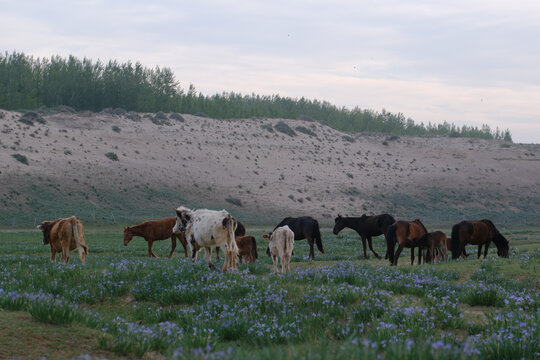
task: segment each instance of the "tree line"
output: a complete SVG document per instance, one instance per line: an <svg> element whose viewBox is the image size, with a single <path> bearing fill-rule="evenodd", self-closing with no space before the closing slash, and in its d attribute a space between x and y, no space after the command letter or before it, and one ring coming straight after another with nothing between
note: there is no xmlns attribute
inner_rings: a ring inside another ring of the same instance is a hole
<svg viewBox="0 0 540 360"><path fill-rule="evenodd" d="M18 52L0 54L0 108L8 110L33 109L66 105L78 110L100 111L106 108L119 108L139 112L154 112L203 113L214 118L241 118L256 117L312 119L339 130L351 132L377 132L401 135L441 135L446 136L512 140L509 130L491 129L487 124L480 127L464 125L460 127L452 123L434 124L418 123L402 114L367 109L338 107L326 101L284 97L277 95L248 95L232 92L210 95L204 95L196 90L192 83L185 91L169 68L148 68L139 63L110 61L106 63L85 58L53 56L49 58L36 58Z"/></svg>

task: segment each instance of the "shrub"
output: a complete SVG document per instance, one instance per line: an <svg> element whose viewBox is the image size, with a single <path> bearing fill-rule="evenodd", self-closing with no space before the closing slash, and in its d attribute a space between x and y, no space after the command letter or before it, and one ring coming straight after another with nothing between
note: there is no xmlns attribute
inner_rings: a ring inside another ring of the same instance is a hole
<svg viewBox="0 0 540 360"><path fill-rule="evenodd" d="M167 120L168 118L166 114L163 112L161 111L155 114L155 118L161 120Z"/></svg>
<svg viewBox="0 0 540 360"><path fill-rule="evenodd" d="M281 132L290 136L295 136L297 135L296 132L285 123L283 121L279 121L274 127L277 131Z"/></svg>
<svg viewBox="0 0 540 360"><path fill-rule="evenodd" d="M225 201L234 205L241 207L243 206L241 200L237 198L235 198L229 197L225 199Z"/></svg>
<svg viewBox="0 0 540 360"><path fill-rule="evenodd" d="M156 117L152 117L150 118L152 122L153 123L157 125L165 125L170 126L171 124L166 117L166 119L160 119Z"/></svg>
<svg viewBox="0 0 540 360"><path fill-rule="evenodd" d="M109 152L105 154L106 157L113 161L117 161L119 160L117 155L113 152Z"/></svg>
<svg viewBox="0 0 540 360"><path fill-rule="evenodd" d="M317 135L314 131L303 126L299 126L294 129L302 133L315 137L317 137Z"/></svg>
<svg viewBox="0 0 540 360"><path fill-rule="evenodd" d="M261 128L266 130L272 133L274 132L274 130L271 124L265 124L261 125Z"/></svg>
<svg viewBox="0 0 540 360"><path fill-rule="evenodd" d="M23 114L19 119L19 121L27 125L33 126L35 121L42 124L45 124L46 122L37 112L29 111Z"/></svg>
<svg viewBox="0 0 540 360"><path fill-rule="evenodd" d="M302 114L297 117L298 120L311 121L315 121L310 116L306 115L304 115Z"/></svg>
<svg viewBox="0 0 540 360"><path fill-rule="evenodd" d="M178 113L173 113L171 114L170 114L169 118L175 120L179 121L180 122L184 122L185 120L182 115L181 115Z"/></svg>
<svg viewBox="0 0 540 360"><path fill-rule="evenodd" d="M127 118L133 121L139 121L141 120L141 116L138 113L134 112L130 112L126 114L126 116Z"/></svg>
<svg viewBox="0 0 540 360"><path fill-rule="evenodd" d="M112 111L113 113L113 114L122 116L126 114L128 112L125 109L121 108L116 108Z"/></svg>
<svg viewBox="0 0 540 360"><path fill-rule="evenodd" d="M12 157L16 159L18 161L26 165L30 165L29 164L27 157L21 154L17 153L16 154L12 154Z"/></svg>
<svg viewBox="0 0 540 360"><path fill-rule="evenodd" d="M112 129L113 131L117 133L120 133L121 131L121 130L118 126L114 125L113 124Z"/></svg>
<svg viewBox="0 0 540 360"><path fill-rule="evenodd" d="M344 141L351 142L351 143L355 142L355 139L352 137L347 135L343 135L345 136L342 136L342 138Z"/></svg>
<svg viewBox="0 0 540 360"><path fill-rule="evenodd" d="M208 117L208 115L206 113L202 112L197 112L193 115L195 116L202 117Z"/></svg>

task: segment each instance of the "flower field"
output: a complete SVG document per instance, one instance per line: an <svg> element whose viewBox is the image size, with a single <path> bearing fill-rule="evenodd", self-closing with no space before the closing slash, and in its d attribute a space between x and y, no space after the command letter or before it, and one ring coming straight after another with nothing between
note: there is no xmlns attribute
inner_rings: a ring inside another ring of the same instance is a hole
<svg viewBox="0 0 540 360"><path fill-rule="evenodd" d="M326 231L322 233L326 254L317 253L314 261L308 260L308 247L305 241L297 241L289 275L273 276L271 261L265 254L266 245L259 233L248 233L257 237L259 257L255 265L240 265L237 272L223 273L209 269L201 255L195 264L184 258L182 246L171 260L166 258L170 245L168 240L154 243L154 252L162 258L148 260L145 240L137 238L124 248L121 229L88 229L85 239L90 251L84 266L73 251L69 265L50 263L49 248L41 244L42 235L38 232L0 233L0 317L18 313L30 314L33 326L46 324L49 336L63 329L86 329L96 338L95 347L63 356L86 358L147 358L240 359L265 358L343 359L358 358L402 359L531 359L540 357L540 280L538 273L540 262L540 230L523 230L505 234L510 242L510 257L506 259L496 257L496 248L492 246L486 260L476 260L476 247L468 246L469 258L433 265L409 266L409 250L404 250L398 267L390 267L387 260L363 259L360 255L361 244L356 234L344 232L337 237ZM16 345L0 341L0 358L35 357L59 358L59 352L37 345L33 353L24 353ZM384 254L383 237L374 239L377 252ZM220 268L223 259L214 262ZM16 328L16 321L8 324Z"/></svg>

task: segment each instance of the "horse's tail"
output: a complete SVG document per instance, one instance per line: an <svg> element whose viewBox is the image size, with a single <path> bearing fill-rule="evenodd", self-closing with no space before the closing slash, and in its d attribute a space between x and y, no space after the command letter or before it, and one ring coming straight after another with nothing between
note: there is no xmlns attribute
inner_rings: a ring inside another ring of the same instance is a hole
<svg viewBox="0 0 540 360"><path fill-rule="evenodd" d="M88 253L88 248L84 243L84 231L82 225L82 223L72 216L70 219L70 223L73 236L77 248L82 248L86 256Z"/></svg>
<svg viewBox="0 0 540 360"><path fill-rule="evenodd" d="M252 245L254 258L256 259L258 258L257 247L256 241L254 237L252 239Z"/></svg>
<svg viewBox="0 0 540 360"><path fill-rule="evenodd" d="M314 233L313 235L318 249L320 252L324 254L326 252L324 252L322 243L320 231L318 222L315 219Z"/></svg>
<svg viewBox="0 0 540 360"><path fill-rule="evenodd" d="M389 226L387 231L385 235L387 244L387 251L390 262L392 265L394 262L394 257L395 259L394 252L394 247L396 240L396 225L394 224L390 226Z"/></svg>
<svg viewBox="0 0 540 360"><path fill-rule="evenodd" d="M461 224L462 223L457 223L459 224L455 224L452 228L451 235L451 243L452 259L456 259L461 255L459 252L460 246L459 231Z"/></svg>
<svg viewBox="0 0 540 360"><path fill-rule="evenodd" d="M236 220L229 214L226 220L227 221L228 237L229 250L232 251L234 256L236 257L239 251L235 238Z"/></svg>

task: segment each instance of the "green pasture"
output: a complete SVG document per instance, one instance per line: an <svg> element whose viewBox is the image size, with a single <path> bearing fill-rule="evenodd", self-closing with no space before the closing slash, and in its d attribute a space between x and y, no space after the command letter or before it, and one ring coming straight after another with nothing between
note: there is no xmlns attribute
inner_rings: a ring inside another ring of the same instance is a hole
<svg viewBox="0 0 540 360"><path fill-rule="evenodd" d="M121 226L86 228L85 237L89 250L85 265L81 265L77 252L73 251L69 265L51 263L49 247L42 245L42 234L36 230L0 230L0 358L61 359L81 356L112 359L129 358L159 359L178 358L250 359L255 358L347 359L352 358L413 359L459 359L538 358L540 354L538 322L540 298L540 228L500 229L510 242L509 259L498 258L492 243L487 259L476 260L476 247L468 246L469 259L434 264L410 266L410 250L403 250L398 267L390 267L387 260L375 258L368 249L369 260L364 259L361 242L355 232L344 231L335 237L328 228L322 232L325 255L315 250L315 260L309 260L307 241L297 241L289 275L273 276L271 259L265 255L267 241L262 239L263 227L247 233L257 238L259 257L255 265L240 265L237 272L224 273L207 268L202 251L196 264L184 258L182 245L178 244L172 260L167 258L171 243L168 239L154 243L154 252L161 258L148 260L146 241L136 237L124 247ZM383 257L387 247L381 236L374 239L374 249ZM219 269L222 261L213 259Z"/></svg>

